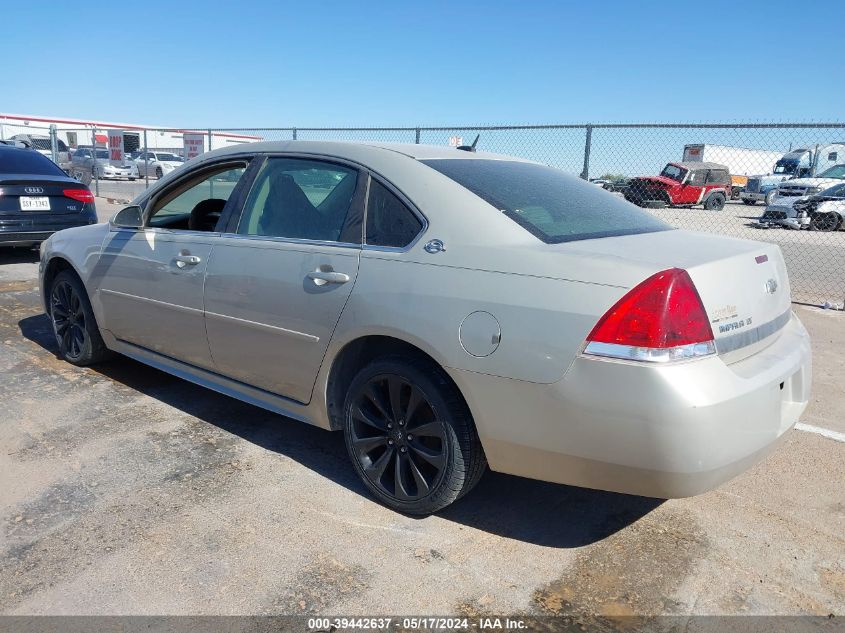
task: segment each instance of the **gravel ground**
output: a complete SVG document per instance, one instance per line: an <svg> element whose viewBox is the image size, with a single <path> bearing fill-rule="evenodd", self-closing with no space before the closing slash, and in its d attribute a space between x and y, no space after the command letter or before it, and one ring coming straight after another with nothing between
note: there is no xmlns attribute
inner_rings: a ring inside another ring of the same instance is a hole
<svg viewBox="0 0 845 633"><path fill-rule="evenodd" d="M813 433L792 431L773 455L722 488L695 498L667 502L548 484L489 472L474 493L437 516L420 519L402 516L373 503L347 461L341 436L279 417L120 357L95 368L79 369L60 361L35 291L37 262L33 253L0 253L0 397L5 409L0 431L0 614L572 614L845 614L845 444ZM845 365L839 352L845 340L845 313L796 307L813 336L816 357L814 397L803 422L845 432Z"/></svg>

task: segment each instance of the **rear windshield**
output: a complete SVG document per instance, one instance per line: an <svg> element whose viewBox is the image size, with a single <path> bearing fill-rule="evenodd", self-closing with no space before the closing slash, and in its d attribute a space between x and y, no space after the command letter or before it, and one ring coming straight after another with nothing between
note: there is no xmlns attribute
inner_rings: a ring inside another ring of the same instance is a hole
<svg viewBox="0 0 845 633"><path fill-rule="evenodd" d="M544 242L553 243L670 230L669 225L655 218L619 197L581 179L550 167L524 162L475 159L438 159L421 161L473 192Z"/></svg>
<svg viewBox="0 0 845 633"><path fill-rule="evenodd" d="M36 151L29 149L16 149L12 150L0 150L0 174L28 174L62 176L66 175L55 163Z"/></svg>

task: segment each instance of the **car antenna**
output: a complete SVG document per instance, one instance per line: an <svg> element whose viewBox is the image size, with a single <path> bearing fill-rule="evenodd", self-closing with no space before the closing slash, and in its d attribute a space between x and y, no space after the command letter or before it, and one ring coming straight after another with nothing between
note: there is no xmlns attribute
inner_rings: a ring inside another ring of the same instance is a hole
<svg viewBox="0 0 845 633"><path fill-rule="evenodd" d="M457 147L458 150L466 151L471 152L476 152L476 146L479 140L480 134L477 134L472 144L468 146L466 145L462 145Z"/></svg>

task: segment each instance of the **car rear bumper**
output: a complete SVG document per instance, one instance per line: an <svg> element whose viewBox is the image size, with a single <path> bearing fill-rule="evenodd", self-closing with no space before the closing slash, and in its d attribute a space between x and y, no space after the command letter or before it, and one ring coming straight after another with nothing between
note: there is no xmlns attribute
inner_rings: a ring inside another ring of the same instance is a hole
<svg viewBox="0 0 845 633"><path fill-rule="evenodd" d="M88 225L97 221L87 217L82 217L72 222L38 223L32 223L16 222L12 224L10 219L7 225L0 224L0 246L10 246L36 244L44 241L57 232L64 229Z"/></svg>
<svg viewBox="0 0 845 633"><path fill-rule="evenodd" d="M811 380L811 355L809 337L797 317L793 315L774 343L752 356L727 366L718 356L662 367L579 356L560 382L544 385L455 370L450 371L471 408L488 461L493 470L552 482L661 498L685 497L705 492L734 477L764 457L798 420L808 402Z"/></svg>

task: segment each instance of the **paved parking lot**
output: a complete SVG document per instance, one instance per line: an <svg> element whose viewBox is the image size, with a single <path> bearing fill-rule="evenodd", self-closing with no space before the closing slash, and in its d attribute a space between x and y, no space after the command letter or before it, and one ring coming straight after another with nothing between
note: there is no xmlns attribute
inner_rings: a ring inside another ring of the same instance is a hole
<svg viewBox="0 0 845 633"><path fill-rule="evenodd" d="M671 613L845 614L845 443L812 432L792 431L771 457L718 490L691 499L662 501L567 487L489 473L471 495L437 516L420 519L405 517L373 503L346 460L342 437L274 415L122 358L83 370L57 360L55 344L37 298L35 254L0 252L0 400L4 408L0 432L0 614L363 614L592 613L608 615ZM845 434L845 313L796 307L813 336L816 357L814 399L802 422Z"/></svg>

